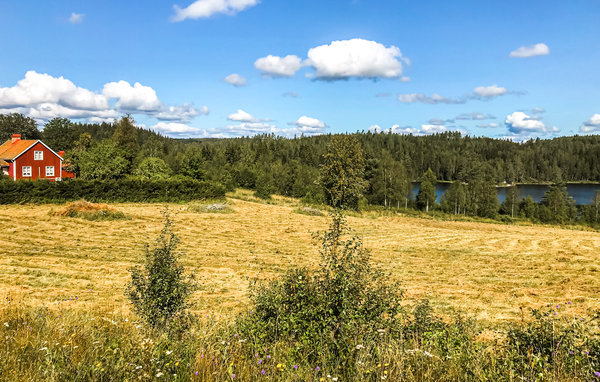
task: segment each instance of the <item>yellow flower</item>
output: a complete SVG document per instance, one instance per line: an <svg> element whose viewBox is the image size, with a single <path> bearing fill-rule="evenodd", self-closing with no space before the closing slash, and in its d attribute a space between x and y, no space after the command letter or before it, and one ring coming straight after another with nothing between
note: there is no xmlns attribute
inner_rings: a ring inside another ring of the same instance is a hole
<svg viewBox="0 0 600 382"><path fill-rule="evenodd" d="M179 366L179 362L177 361L175 364L175 366Z"/></svg>

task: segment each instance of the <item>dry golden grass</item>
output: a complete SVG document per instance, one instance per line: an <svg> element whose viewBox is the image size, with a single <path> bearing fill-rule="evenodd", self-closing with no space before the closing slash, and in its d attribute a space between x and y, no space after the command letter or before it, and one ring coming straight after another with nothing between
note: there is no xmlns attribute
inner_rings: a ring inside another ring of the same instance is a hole
<svg viewBox="0 0 600 382"><path fill-rule="evenodd" d="M371 213L349 217L349 223L372 251L374 261L403 283L407 300L427 298L446 312L455 307L485 321L496 322L519 317L519 307L535 307L543 304L573 301L573 308L579 311L598 306L600 291L600 233L543 226L527 226L441 221L400 216L376 217ZM14 205L0 207L0 295L12 295L31 303L49 305L67 304L84 309L91 308L127 313L129 308L122 292L129 276L128 268L142 260L144 245L154 241L162 227L161 204L120 204L112 206L130 216L132 220L96 221L50 216L51 205ZM253 202L249 194L237 192L229 201L234 212L229 214L205 214L189 211L185 205L170 205L182 245L185 267L199 276L203 289L198 292L197 310L224 316L244 307L247 302L248 277L272 277L291 267L318 266L318 251L311 239L311 232L327 228L328 218L294 213L298 205L293 200L278 198L271 204Z"/></svg>

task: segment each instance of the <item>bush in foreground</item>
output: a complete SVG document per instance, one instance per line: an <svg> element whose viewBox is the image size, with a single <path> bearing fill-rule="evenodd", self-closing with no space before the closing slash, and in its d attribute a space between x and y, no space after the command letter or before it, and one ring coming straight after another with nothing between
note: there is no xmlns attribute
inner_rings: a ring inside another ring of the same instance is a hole
<svg viewBox="0 0 600 382"><path fill-rule="evenodd" d="M176 251L179 240L173 231L172 224L169 214L166 210L164 214L165 222L155 247L151 249L147 247L143 267L135 267L131 269L131 280L127 286L126 293L132 304L136 313L141 317L153 328L162 330L169 329L177 329L176 324L186 324L185 309L189 308L189 300L196 287L193 277L185 275L184 267L179 263L180 253Z"/></svg>
<svg viewBox="0 0 600 382"><path fill-rule="evenodd" d="M252 311L238 321L240 331L254 347L269 347L279 342L289 343L290 357L302 356L311 362L320 360L328 364L335 363L343 367L353 368L357 357L357 346L366 342L375 345L382 341L381 333L392 331L399 316L401 292L397 285L389 282L381 271L370 265L370 252L362 246L362 241L356 237L345 238L347 229L344 217L341 213L335 212L329 231L317 237L321 243L321 265L314 273L306 269L294 269L289 271L280 279L264 284L255 284L251 289Z"/></svg>

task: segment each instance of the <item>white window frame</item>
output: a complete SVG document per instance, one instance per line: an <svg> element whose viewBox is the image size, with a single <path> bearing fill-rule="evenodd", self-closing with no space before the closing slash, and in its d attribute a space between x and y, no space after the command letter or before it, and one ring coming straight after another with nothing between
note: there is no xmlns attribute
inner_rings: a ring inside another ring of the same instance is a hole
<svg viewBox="0 0 600 382"><path fill-rule="evenodd" d="M42 151L34 151L34 160L38 161L39 160L43 160L44 154L43 156L44 152Z"/></svg>
<svg viewBox="0 0 600 382"><path fill-rule="evenodd" d="M45 166L45 176L48 177L54 177L55 175L54 166ZM51 172L49 171L50 169L51 171Z"/></svg>
<svg viewBox="0 0 600 382"><path fill-rule="evenodd" d="M23 166L22 169L22 177L32 177L32 166ZM29 171L26 171L27 170Z"/></svg>

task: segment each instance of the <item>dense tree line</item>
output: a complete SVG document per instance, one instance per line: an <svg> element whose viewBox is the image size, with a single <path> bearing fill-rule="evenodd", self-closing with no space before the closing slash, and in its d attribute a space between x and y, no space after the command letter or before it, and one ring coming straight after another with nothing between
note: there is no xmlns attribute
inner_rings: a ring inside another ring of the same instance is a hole
<svg viewBox="0 0 600 382"><path fill-rule="evenodd" d="M600 181L600 136L572 136L546 140L536 139L521 143L482 137L469 137L453 132L422 136L364 132L346 135L327 135L289 139L271 135L226 139L172 139L135 126L135 122L128 115L112 123L77 123L61 118L50 120L40 131L33 119L18 114L0 115L0 138L8 139L12 133L21 133L25 139L42 138L53 149L66 151L67 162L80 179L103 180L127 178L164 179L175 177L217 181L230 190L239 187L254 189L257 196L268 198L273 193L301 198L308 202L358 208L360 203L398 208L414 207L425 211L440 210L449 213L493 218L500 214L512 217L524 217L545 222L599 221L596 205L575 207L565 191L564 183L571 181ZM499 206L495 186L504 183L513 184L520 182L555 182L542 204L520 198L516 189L511 187L503 204ZM437 206L435 195L435 183L441 181L453 183ZM418 196L412 195L412 185L414 181L422 182Z"/></svg>

